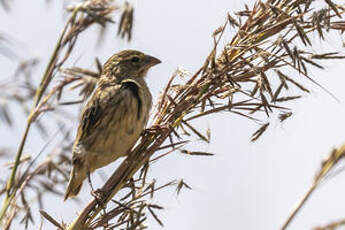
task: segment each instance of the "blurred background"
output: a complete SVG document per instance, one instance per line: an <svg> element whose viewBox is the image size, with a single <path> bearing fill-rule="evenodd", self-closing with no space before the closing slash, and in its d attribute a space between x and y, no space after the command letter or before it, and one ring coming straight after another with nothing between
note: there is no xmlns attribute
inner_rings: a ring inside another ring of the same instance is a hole
<svg viewBox="0 0 345 230"><path fill-rule="evenodd" d="M173 188L158 192L152 202L164 206L164 210L158 212L166 230L181 229L230 229L278 229L282 224L295 204L310 186L323 158L334 148L344 143L345 92L344 65L343 61L325 62L326 70L311 72L315 80L335 95L339 102L333 98L318 86L306 81L312 92L301 99L289 104L293 113L292 117L281 124L276 117L271 118L273 123L265 134L255 143L250 142L251 134L259 127L255 123L233 114L219 114L204 118L197 125L204 130L211 128L211 143L207 146L196 139L190 147L216 154L212 157L183 155L178 152L174 153L152 165L149 172L151 178L157 178L159 183L166 183L173 179L183 179L193 190L182 190L178 196ZM177 68L182 68L192 73L202 65L213 46L212 32L226 21L226 13L244 9L244 4L253 5L253 0L228 1L224 0L213 1L201 0L184 1L180 0L170 1L129 1L134 7L134 28L131 42L127 42L116 37L117 25L111 26L102 41L98 41L99 27L95 26L80 36L68 65L74 65L95 69L94 59L98 56L102 63L115 52L127 48L141 50L161 59L162 63L150 71L147 81L156 101L167 81ZM6 12L0 7L0 33L9 37L20 59L24 60L36 56L39 60L38 67L34 73L37 85L66 21L65 4L59 1L33 1L15 0L10 2L11 10ZM343 198L345 187L345 173L341 173L335 177L328 180L318 189L291 225L289 229L310 229L345 217L345 208ZM46 196L44 210L59 220L70 222L90 198L88 187L85 182L79 203L69 199L66 203L52 195ZM26 118L18 107L14 106L10 111L15 118L15 124L11 127L0 125L0 138L1 148L10 148L16 150L24 128ZM0 55L0 81L6 81L15 74L17 63L9 58ZM31 153L39 152L46 140L42 139L37 130L33 129L30 133L24 152ZM342 47L339 34L326 34L327 44L319 42L320 51L326 53L330 48ZM120 162L116 162L93 174L93 180L97 187L101 186L104 179L100 174L109 175ZM149 229L163 229L154 220L150 218ZM80 107L74 106L71 113L76 119L79 115ZM48 129L49 138L56 133L56 129ZM52 225L46 222L43 229L53 229ZM1 172L8 176L8 168L2 168ZM71 128L75 136L77 122ZM37 211L34 216L39 224L39 215Z"/></svg>

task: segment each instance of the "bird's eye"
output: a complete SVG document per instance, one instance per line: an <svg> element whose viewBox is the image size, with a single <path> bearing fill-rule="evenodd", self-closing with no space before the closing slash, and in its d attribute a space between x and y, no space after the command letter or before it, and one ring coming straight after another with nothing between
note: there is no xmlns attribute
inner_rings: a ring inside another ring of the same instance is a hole
<svg viewBox="0 0 345 230"><path fill-rule="evenodd" d="M140 58L139 60L139 57L135 57L137 56L131 58L131 62L135 63L139 62Z"/></svg>

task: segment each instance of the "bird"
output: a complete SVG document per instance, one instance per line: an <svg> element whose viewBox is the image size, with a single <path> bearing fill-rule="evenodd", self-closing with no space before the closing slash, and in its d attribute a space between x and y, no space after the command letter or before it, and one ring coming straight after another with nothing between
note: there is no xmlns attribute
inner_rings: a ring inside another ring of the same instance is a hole
<svg viewBox="0 0 345 230"><path fill-rule="evenodd" d="M107 60L103 66L101 74L94 91L91 95L82 111L80 120L74 144L72 150L72 167L66 192L64 196L64 200L77 196L81 189L83 182L92 172L113 162L119 158L126 155L131 148L135 145L146 125L152 104L152 96L145 80L148 70L161 62L159 59L136 50L123 50L113 55Z"/></svg>

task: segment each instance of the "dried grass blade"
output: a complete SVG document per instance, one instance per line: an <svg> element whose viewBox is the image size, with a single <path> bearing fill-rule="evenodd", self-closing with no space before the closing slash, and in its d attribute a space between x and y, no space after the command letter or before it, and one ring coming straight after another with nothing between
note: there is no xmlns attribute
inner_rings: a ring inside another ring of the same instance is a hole
<svg viewBox="0 0 345 230"><path fill-rule="evenodd" d="M253 133L251 141L253 142L257 140L266 130L269 125L269 123L265 123L267 124L263 124L258 130Z"/></svg>
<svg viewBox="0 0 345 230"><path fill-rule="evenodd" d="M55 226L59 228L59 230L64 230L64 229L61 224L57 221L51 216L46 212L44 210L40 210L40 214L47 220Z"/></svg>

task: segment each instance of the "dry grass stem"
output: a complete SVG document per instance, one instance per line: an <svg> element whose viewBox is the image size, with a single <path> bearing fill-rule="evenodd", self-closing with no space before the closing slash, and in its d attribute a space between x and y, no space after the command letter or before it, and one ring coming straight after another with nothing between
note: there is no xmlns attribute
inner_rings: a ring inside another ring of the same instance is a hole
<svg viewBox="0 0 345 230"><path fill-rule="evenodd" d="M214 46L210 53L197 71L190 75L179 69L171 76L158 101L152 119L152 126L146 129L135 147L102 187L99 199L91 199L71 224L60 223L49 214L41 210L41 215L57 228L66 230L103 228L108 229L145 229L148 217L154 220L160 225L165 225L159 214L163 207L151 202L156 193L174 185L177 193L192 188L183 180L175 180L161 185L158 179L148 180L150 164L172 153L179 153L206 157L214 154L196 149L189 149L188 143L196 140L206 143L211 143L210 131L201 130L194 122L203 119L207 116L221 113L241 116L259 126L250 139L254 142L270 128L271 120L277 115L281 123L294 115L287 106L309 92L309 85L315 84L321 87L310 75L311 69L324 69L322 61L345 58L342 54L332 50L327 53L318 53L312 36L325 40L325 34L345 30L345 23L342 19L345 9L344 5L338 5L329 0L323 2L323 9L317 9L313 0L268 0L255 3L252 8L247 7L242 11L226 15L225 23L215 30L212 36ZM10 125L14 124L8 104L14 102L20 104L24 112L28 115L27 124L14 161L11 165L11 177L6 181L1 181L3 187L0 191L4 201L0 214L0 219L2 226L9 229L15 217L23 214L22 225L27 226L34 221L30 204L33 199L41 208L43 197L48 193L62 199L64 186L67 182L73 139L68 128L73 120L65 108L82 103L93 91L102 70L101 63L96 59L97 70L91 70L74 66L67 68L65 63L69 59L80 34L95 23L106 28L113 12L121 8L109 0L86 0L75 6L68 8L70 15L52 54L38 88L32 85L32 73L38 61L33 59L20 62L16 76L23 88L15 84L4 84L0 86L0 118ZM24 146L32 124L36 124L43 136L47 136L47 125L40 119L44 113L51 115L53 123L58 127L58 133L61 138L49 152L42 162L38 162L47 145L52 145L49 139L40 153L23 157ZM309 190L281 228L285 230L310 196L344 155L344 146L334 152L327 158ZM118 27L118 36L130 40L132 36L133 7L126 3L123 8ZM69 92L79 91L79 97L71 99L66 96ZM12 150L5 149L0 151L1 156L7 156ZM51 81L58 76L60 80L54 86ZM230 40L225 40L227 32L232 36ZM0 52L3 43L0 36ZM224 48L219 45L226 44Z"/></svg>
<svg viewBox="0 0 345 230"><path fill-rule="evenodd" d="M269 122L261 122L262 119L277 110L282 112L281 121L285 120L292 115L281 103L300 98L301 95L290 95L287 90L293 86L303 92L310 92L307 88L299 83L297 79L286 74L289 69L317 84L307 73L310 66L321 68L321 64L314 61L315 57L330 58L343 58L336 53L328 54L318 54L310 51L305 47L312 46L312 42L308 37L313 31L319 34L328 32L333 19L344 13L343 7L335 5L323 11L313 12L310 1L267 1L255 4L253 9L236 13L239 17L235 19L229 15L226 23L214 32L214 48L207 58L203 66L191 77L181 84L174 84L177 74L172 76L158 103L153 126L146 131L137 145L125 160L113 174L102 188L103 193L100 201L92 199L68 229L83 229L92 226L93 221L102 209L99 203L106 204L117 194L122 190L129 181L137 181L134 185L131 193L134 194L145 187L144 179L135 173L144 165L147 165L152 155L169 139L172 144L177 140L186 139L192 134L202 141L209 142L209 138L192 125L192 121L213 113L224 112L232 112L244 117L261 123L261 128L253 134L253 141L260 137L269 126ZM218 44L229 26L233 26L238 31L233 38L217 56ZM123 219L114 217L113 223L122 224L127 223L127 229L131 229L134 225L138 227L137 223L141 222L139 216L135 221L123 223ZM282 82L277 88L271 82L275 76ZM299 47L290 45L296 40L301 41L303 45ZM199 151L186 151L184 152L205 155L210 155ZM312 20L314 15L321 14L318 21ZM143 208L137 208L133 212L137 212Z"/></svg>
<svg viewBox="0 0 345 230"><path fill-rule="evenodd" d="M10 203L15 199L17 192L20 185L16 180L17 171L20 164L24 146L32 124L33 124L40 113L55 110L47 104L49 100L65 87L64 86L77 79L74 77L64 79L62 83L56 86L45 96L44 95L51 81L70 55L80 34L89 27L94 24L99 24L104 27L106 22L112 22L111 17L112 12L118 8L114 4L111 0L86 0L74 7L70 7L71 14L60 36L41 80L40 86L36 89L29 85L28 85L31 90L36 92L32 109L28 110L26 106L25 111L29 113L26 126L18 149L10 177L7 182L5 196L0 215L0 224L2 224L5 218L9 207L15 205ZM2 106L0 112L9 125L11 123L6 106ZM14 94L13 99L22 103L24 102L24 98L18 98L18 96ZM19 69L20 72L24 72L28 64L24 63ZM29 80L25 82L28 84ZM35 122L39 125L39 122Z"/></svg>
<svg viewBox="0 0 345 230"><path fill-rule="evenodd" d="M296 206L291 212L281 228L279 229L284 230L285 230L293 220L304 205L308 200L313 193L318 187L322 181L326 179L330 172L338 165L339 161L343 159L345 156L345 145L344 145L338 149L334 149L327 157L322 163L320 170L317 173L312 184L308 190L303 196Z"/></svg>
<svg viewBox="0 0 345 230"><path fill-rule="evenodd" d="M324 226L315 227L314 230L335 230L345 225L345 220L343 219L344 220L335 221Z"/></svg>

